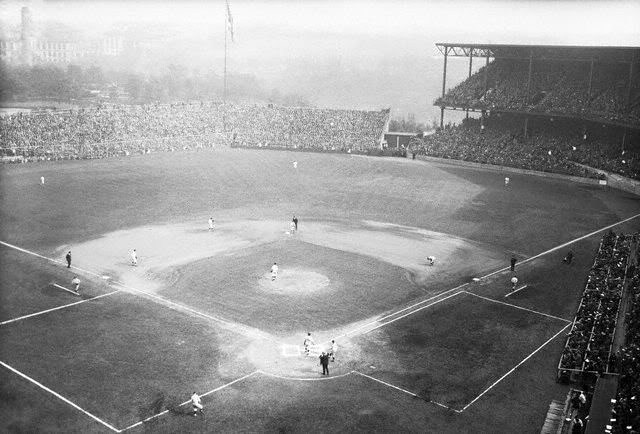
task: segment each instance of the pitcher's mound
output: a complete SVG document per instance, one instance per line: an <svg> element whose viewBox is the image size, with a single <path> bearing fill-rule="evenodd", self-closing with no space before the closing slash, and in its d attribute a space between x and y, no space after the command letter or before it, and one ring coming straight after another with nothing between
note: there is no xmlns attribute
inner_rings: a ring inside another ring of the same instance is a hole
<svg viewBox="0 0 640 434"><path fill-rule="evenodd" d="M330 281L327 277L322 274L313 271L297 268L286 268L279 271L277 279L272 282L270 272L265 273L259 282L260 289L267 292L286 294L299 295L312 294L327 287Z"/></svg>

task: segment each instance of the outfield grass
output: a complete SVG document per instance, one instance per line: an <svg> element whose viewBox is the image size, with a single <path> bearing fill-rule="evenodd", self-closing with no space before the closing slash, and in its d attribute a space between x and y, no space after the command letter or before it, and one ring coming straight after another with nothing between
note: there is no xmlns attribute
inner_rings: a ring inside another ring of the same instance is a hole
<svg viewBox="0 0 640 434"><path fill-rule="evenodd" d="M525 258L640 212L638 198L625 193L532 176L511 175L508 188L499 172L413 161L271 151L230 150L224 151L149 155L118 160L73 161L0 166L0 239L63 261L60 249L116 230L154 224L202 220L203 229L209 216L229 222L242 219L289 221L294 212L304 229L305 221L339 221L356 225L362 220L394 223L447 234L505 252L505 267L512 251ZM461 414L452 412L348 371L355 369L460 409L564 326L564 322L463 294L347 341L331 372L347 376L329 381L298 381L301 376L320 378L317 360L305 360L290 370L298 379L280 380L259 373L205 397L208 414L206 422L177 411L134 429L139 432L347 432L538 432L551 399L563 399L567 389L554 381L564 336L550 343ZM0 359L46 385L121 429L172 404L186 400L192 391L210 391L257 369L286 371L290 359L280 358L278 344L204 317L150 296L141 297L123 292L0 327ZM189 308L280 335L337 327L401 308L431 295L410 283L406 270L368 257L287 240L196 262L178 268L159 294ZM571 320L600 235L573 245L575 259L570 268L561 264L562 250L518 266L519 278L531 287L505 299L508 272L465 287L471 292ZM0 321L77 301L77 297L49 287L51 281L66 283L72 276L67 268L0 246ZM106 428L3 368L0 402L1 431L56 432L102 432ZM269 294L255 285L274 260L324 274L333 285L311 295ZM442 281L434 280L433 293L445 290L473 277L456 273L457 268L443 265ZM82 276L87 298L119 288L97 278ZM624 230L637 230L638 222L630 222ZM482 262L482 257L461 259ZM41 174L48 182L39 186Z"/></svg>

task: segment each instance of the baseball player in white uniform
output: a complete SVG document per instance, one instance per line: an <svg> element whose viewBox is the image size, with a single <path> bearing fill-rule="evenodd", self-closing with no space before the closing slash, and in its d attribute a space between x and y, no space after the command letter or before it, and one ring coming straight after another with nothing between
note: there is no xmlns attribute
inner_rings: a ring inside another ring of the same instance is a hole
<svg viewBox="0 0 640 434"><path fill-rule="evenodd" d="M310 351L310 347L315 344L315 343L309 331L307 335L305 338L304 342L303 342L305 354L306 355L308 356Z"/></svg>
<svg viewBox="0 0 640 434"><path fill-rule="evenodd" d="M131 253L131 255L132 265L137 266L137 254L136 249L133 249Z"/></svg>
<svg viewBox="0 0 640 434"><path fill-rule="evenodd" d="M194 391L191 397L191 401L193 409L193 416L197 416L197 413L199 410L201 414L204 415L203 406L201 403L201 399L198 394Z"/></svg>
<svg viewBox="0 0 640 434"><path fill-rule="evenodd" d="M271 268L271 279L272 281L276 280L278 273L279 268L278 267L275 261Z"/></svg>

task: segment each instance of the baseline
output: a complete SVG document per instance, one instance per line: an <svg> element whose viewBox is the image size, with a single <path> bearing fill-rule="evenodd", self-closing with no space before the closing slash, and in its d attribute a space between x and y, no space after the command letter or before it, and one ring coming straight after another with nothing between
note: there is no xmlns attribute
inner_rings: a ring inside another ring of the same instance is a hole
<svg viewBox="0 0 640 434"><path fill-rule="evenodd" d="M299 377L291 377L283 376L266 372L261 370L258 370L259 373L266 376L283 380L296 381L324 381L342 378L351 375L356 371L351 371L346 373L334 376L324 377L319 378Z"/></svg>
<svg viewBox="0 0 640 434"><path fill-rule="evenodd" d="M54 286L58 288L68 292L77 296L80 294L76 292L55 283L52 283L52 286Z"/></svg>
<svg viewBox="0 0 640 434"><path fill-rule="evenodd" d="M577 242L590 237L594 235L612 228L616 226L627 222L636 218L640 216L640 213L630 217L607 226L559 245L533 256L525 259L520 262L520 264L526 263L545 255L566 247ZM510 269L509 265L501 269L497 270L479 278L480 279L484 279L505 271Z"/></svg>
<svg viewBox="0 0 640 434"><path fill-rule="evenodd" d="M485 394L493 388L533 356L567 329L571 324L571 323L567 324L559 331L521 361L515 366L497 380L466 405L460 411L460 412L464 411L472 405L478 400Z"/></svg>
<svg viewBox="0 0 640 434"><path fill-rule="evenodd" d="M510 296L522 290L527 288L528 286L529 285L525 285L515 290L510 292L504 296L505 298Z"/></svg>
<svg viewBox="0 0 640 434"><path fill-rule="evenodd" d="M224 325L234 329L250 329L250 327L240 324L231 322L202 312L182 304L170 300L152 293L141 290L124 284L116 280L112 280L110 284L118 286L132 292L145 295L160 302L176 308ZM63 264L62 262L14 245L1 241L0 244L30 255L41 258L54 263ZM265 339L275 343L281 344L281 342L259 330L254 330L254 335L257 331ZM72 266L72 268L101 278L101 275L92 271Z"/></svg>
<svg viewBox="0 0 640 434"><path fill-rule="evenodd" d="M348 336L360 330L379 323L398 314L430 301L450 292L460 289L468 285L468 283L466 283L442 292L436 295L407 307L382 317L376 320L357 327L334 338L336 339ZM400 317L394 319L364 332L367 333L378 328L391 323L432 305L441 302L460 293L456 293L449 296L428 305L412 311Z"/></svg>
<svg viewBox="0 0 640 434"><path fill-rule="evenodd" d="M466 291L462 291L462 293L468 294L488 301L508 306L533 313L544 316L554 319L563 321L568 323L572 323L572 321L564 318L559 317L542 312L523 307L501 301L486 297Z"/></svg>
<svg viewBox="0 0 640 434"><path fill-rule="evenodd" d="M117 433L122 432L108 423L89 412L83 409L76 404L49 388L23 373L5 363L0 360L0 365L1 365L23 378L34 384L54 396L98 422L104 426Z"/></svg>
<svg viewBox="0 0 640 434"><path fill-rule="evenodd" d="M414 393L399 387L363 373L355 370L351 372L382 384L388 387L395 389L412 396L417 398L424 399L424 398ZM459 413L463 410L454 409L443 404L438 402L429 400L428 402L449 410L452 410Z"/></svg>
<svg viewBox="0 0 640 434"><path fill-rule="evenodd" d="M257 370L248 374L216 388L199 396L204 397L228 387L236 383L244 380L256 374L261 373L261 371ZM167 409L131 425L117 432L123 432L131 429L141 425L151 420L169 413L170 410ZM191 400L188 400L178 405L179 408L191 402Z"/></svg>
<svg viewBox="0 0 640 434"><path fill-rule="evenodd" d="M8 324L14 322L32 317L37 316L76 305L94 300L114 294L120 292L120 290L114 290L114 291L87 299L56 307L15 318L1 322L0 321L0 326Z"/></svg>
<svg viewBox="0 0 640 434"><path fill-rule="evenodd" d="M461 291L435 301L429 304L413 310L403 315L368 329L360 334L368 333L372 331L387 325L404 318L417 312L432 306L453 297L458 295L465 291ZM380 322L380 320L376 320L364 325L336 337L336 338L344 337L353 334L353 333L370 325L375 324ZM396 312L396 313L388 315L382 318L388 318L400 312ZM449 290L445 292L452 292ZM458 289L459 287L453 288ZM441 295L445 293L441 293ZM436 297L432 297L432 299Z"/></svg>

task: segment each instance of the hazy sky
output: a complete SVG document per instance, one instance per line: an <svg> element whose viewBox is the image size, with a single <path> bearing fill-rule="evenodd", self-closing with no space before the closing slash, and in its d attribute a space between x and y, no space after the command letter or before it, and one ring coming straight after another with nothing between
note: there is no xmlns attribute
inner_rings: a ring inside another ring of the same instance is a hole
<svg viewBox="0 0 640 434"><path fill-rule="evenodd" d="M504 1L488 0L466 1L381 1L230 0L236 39L229 49L229 71L253 73L268 86L306 94L316 104L376 108L392 106L401 113L417 112L419 118L430 117L431 105L441 85L442 56L435 50L434 43L439 41L535 44L608 45L640 46L640 1ZM114 28L160 28L162 35L173 41L180 39L190 40L188 50L178 44L167 44L164 55L176 62L193 66L220 65L224 36L224 1L68 1L48 0L20 1L0 1L0 22L5 25L19 24L21 5L30 4L36 21L52 20L79 28L86 32L103 32ZM466 67L462 62L453 62L451 70L452 82L463 77Z"/></svg>

